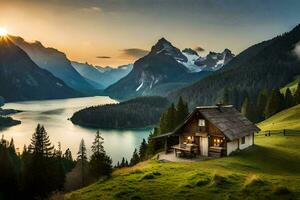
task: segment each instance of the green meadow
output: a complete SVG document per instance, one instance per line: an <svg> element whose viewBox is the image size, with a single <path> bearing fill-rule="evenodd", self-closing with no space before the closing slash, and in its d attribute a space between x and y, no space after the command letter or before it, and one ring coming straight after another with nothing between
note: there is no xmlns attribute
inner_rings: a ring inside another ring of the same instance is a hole
<svg viewBox="0 0 300 200"><path fill-rule="evenodd" d="M300 199L300 134L292 136L274 135L268 137L261 135L255 137L255 146L241 152L238 152L228 157L191 163L162 163L154 159L141 163L133 167L115 170L110 178L101 179L97 182L89 186L65 195L65 199L78 199L82 200L89 199L162 199L226 199L230 200L239 199L252 200L263 199ZM270 128L279 129L295 129L300 128L300 105L282 112L259 124L262 129L266 130Z"/></svg>
<svg viewBox="0 0 300 200"><path fill-rule="evenodd" d="M66 199L296 199L300 197L300 136L273 136L269 137L259 136L255 138L256 145L252 148L229 157L192 163L160 163L154 159L141 163L134 167L121 169L114 172L111 178L107 179L102 179L95 183L85 188L66 195Z"/></svg>
<svg viewBox="0 0 300 200"><path fill-rule="evenodd" d="M298 104L298 105L288 109L282 111L278 113L264 121L258 124L258 125L261 129L265 131L270 130L281 130L285 129L300 130L300 104Z"/></svg>

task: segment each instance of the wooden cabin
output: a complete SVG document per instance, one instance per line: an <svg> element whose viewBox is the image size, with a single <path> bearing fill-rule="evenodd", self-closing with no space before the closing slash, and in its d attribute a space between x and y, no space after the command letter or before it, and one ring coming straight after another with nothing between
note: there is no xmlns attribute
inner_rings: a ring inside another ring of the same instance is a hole
<svg viewBox="0 0 300 200"><path fill-rule="evenodd" d="M182 156L182 154L197 156L205 156L218 157L230 155L234 151L246 149L254 144L254 133L260 131L258 127L250 121L231 105L217 105L215 106L204 106L198 107L189 115L185 121L181 124L172 132L153 137L153 139L161 138L165 138L165 150L167 151L173 149L176 156ZM168 138L177 136L179 140L179 144L174 146L168 146Z"/></svg>

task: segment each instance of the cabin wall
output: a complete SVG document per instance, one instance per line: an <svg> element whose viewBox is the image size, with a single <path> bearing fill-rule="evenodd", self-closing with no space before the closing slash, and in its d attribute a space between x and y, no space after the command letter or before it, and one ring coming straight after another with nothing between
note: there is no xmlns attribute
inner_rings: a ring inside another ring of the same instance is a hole
<svg viewBox="0 0 300 200"><path fill-rule="evenodd" d="M250 135L245 136L245 144L242 144L242 138L239 139L239 149L241 149L241 150L253 145L253 134L248 134Z"/></svg>
<svg viewBox="0 0 300 200"><path fill-rule="evenodd" d="M234 141L227 142L227 155L229 155L233 152L237 150L238 150L239 146L239 141L237 138L236 140L232 140Z"/></svg>
<svg viewBox="0 0 300 200"><path fill-rule="evenodd" d="M245 144L242 144L242 138L237 139L229 142L227 142L227 155L229 155L233 152L239 149L240 150L242 150L249 147L253 145L253 135L255 134L250 134L246 136L245 137Z"/></svg>

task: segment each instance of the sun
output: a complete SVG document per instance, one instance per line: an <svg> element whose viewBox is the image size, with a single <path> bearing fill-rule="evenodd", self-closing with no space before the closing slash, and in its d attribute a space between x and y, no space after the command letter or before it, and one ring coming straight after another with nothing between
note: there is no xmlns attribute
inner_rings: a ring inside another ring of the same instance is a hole
<svg viewBox="0 0 300 200"><path fill-rule="evenodd" d="M3 36L7 36L8 32L6 28L2 27L0 27L0 37Z"/></svg>

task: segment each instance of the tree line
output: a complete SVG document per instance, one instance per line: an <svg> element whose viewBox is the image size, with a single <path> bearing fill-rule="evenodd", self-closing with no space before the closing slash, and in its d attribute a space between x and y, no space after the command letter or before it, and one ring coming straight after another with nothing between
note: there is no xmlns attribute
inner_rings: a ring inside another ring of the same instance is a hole
<svg viewBox="0 0 300 200"><path fill-rule="evenodd" d="M144 127L151 126L157 123L159 119L160 115L169 104L168 99L161 97L139 97L134 99L116 104L103 105L90 107L81 110L73 114L71 121L75 124L91 127L102 128L139 128Z"/></svg>
<svg viewBox="0 0 300 200"><path fill-rule="evenodd" d="M240 108L243 115L253 122L258 122L262 121L283 110L294 106L300 103L300 84L298 84L297 89L293 95L289 87L286 89L285 93L281 92L279 88L272 89L271 91L264 89L259 92L257 99L251 98L246 91L244 94L244 99ZM228 104L232 104L238 107L237 103L232 96L234 96L229 90L225 89L223 99L223 103Z"/></svg>
<svg viewBox="0 0 300 200"><path fill-rule="evenodd" d="M106 154L103 147L103 139L98 131L92 146L92 154L88 163L86 152L86 148L82 139L78 154L77 161L73 160L71 151L68 148L63 154L62 152L60 142L57 149L52 145L46 130L43 125L38 125L35 130L34 134L32 136L30 145L28 147L24 146L22 153L17 152L15 148L13 138L10 142L3 138L0 141L0 199L46 199L53 191L63 191L66 178L66 174L72 171L76 165L80 164L83 170L87 169L91 173L93 177L98 178L101 176L109 176L112 171L112 161ZM84 184L84 173L82 173L82 187Z"/></svg>

